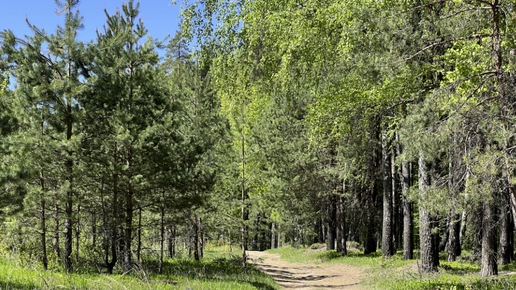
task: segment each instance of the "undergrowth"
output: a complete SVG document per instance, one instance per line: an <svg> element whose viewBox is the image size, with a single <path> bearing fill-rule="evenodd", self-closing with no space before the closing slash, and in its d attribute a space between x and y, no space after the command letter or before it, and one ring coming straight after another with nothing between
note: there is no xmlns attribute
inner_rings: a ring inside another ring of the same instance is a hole
<svg viewBox="0 0 516 290"><path fill-rule="evenodd" d="M205 258L199 261L185 257L165 260L162 274L158 274L158 262L154 259L144 259L141 268L128 273L121 273L110 275L103 273L85 272L68 274L59 270L43 271L41 265L27 265L16 260L11 257L0 257L0 289L4 290L62 289L122 289L126 290L139 289L260 289L272 290L280 288L271 277L250 266L247 275L242 274L241 259L237 252L233 254L214 251L206 252Z"/></svg>

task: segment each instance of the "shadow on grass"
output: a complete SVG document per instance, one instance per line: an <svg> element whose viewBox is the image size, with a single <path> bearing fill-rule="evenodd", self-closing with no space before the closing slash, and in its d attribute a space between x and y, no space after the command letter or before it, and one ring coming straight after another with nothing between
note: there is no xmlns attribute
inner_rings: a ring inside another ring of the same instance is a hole
<svg viewBox="0 0 516 290"><path fill-rule="evenodd" d="M317 258L319 258L322 262L326 262L337 259L345 257L369 258L373 258L380 257L382 253L376 252L368 254L364 254L361 252L348 252L346 256L344 256L340 253L334 250L330 250L332 251L327 251L317 254Z"/></svg>
<svg viewBox="0 0 516 290"><path fill-rule="evenodd" d="M158 261L152 260L143 262L143 267L151 277L166 277L170 279L184 280L188 280L192 279L208 281L247 283L259 289L265 289L269 290L276 289L271 285L274 285L269 276L263 273L251 265L248 265L247 275L243 274L242 265L242 261L240 257L229 258L203 259L199 261L192 259L179 258L175 259L169 259L163 263L163 273L160 275L158 271L159 267Z"/></svg>
<svg viewBox="0 0 516 290"><path fill-rule="evenodd" d="M0 289L5 290L28 290L39 289L40 287L40 285L36 285L31 283L22 283L24 284L17 282L14 283L10 282L5 282L0 280Z"/></svg>

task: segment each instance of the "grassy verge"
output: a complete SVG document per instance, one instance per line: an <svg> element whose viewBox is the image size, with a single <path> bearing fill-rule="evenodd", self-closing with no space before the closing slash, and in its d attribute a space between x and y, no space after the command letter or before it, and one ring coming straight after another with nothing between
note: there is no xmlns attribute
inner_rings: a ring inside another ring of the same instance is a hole
<svg viewBox="0 0 516 290"><path fill-rule="evenodd" d="M339 263L364 268L367 277L362 283L365 289L436 289L443 290L448 289L452 290L471 289L516 289L516 275L507 275L507 271L516 271L516 262L499 268L500 275L495 277L479 278L480 264L472 259L472 255L466 252L455 262L447 262L445 253L441 253L439 272L431 274L422 274L419 269L420 261L416 260L403 261L401 252L388 259L384 259L379 252L367 255L359 251L349 252L347 256L343 257L335 251L324 251L322 245L315 245L309 248L302 248L298 249L287 247L268 251L268 252L280 254L283 259L290 262L321 263Z"/></svg>
<svg viewBox="0 0 516 290"><path fill-rule="evenodd" d="M22 290L43 289L122 289L126 290L139 289L262 289L272 290L280 288L270 277L251 267L246 275L242 274L241 263L237 256L216 252L206 252L206 258L200 261L184 258L166 259L162 275L157 274L157 262L150 260L144 263L144 270L134 272L127 274L112 275L93 273L76 273L68 274L60 272L45 271L36 266L23 266L10 259L0 258L0 289L18 289Z"/></svg>

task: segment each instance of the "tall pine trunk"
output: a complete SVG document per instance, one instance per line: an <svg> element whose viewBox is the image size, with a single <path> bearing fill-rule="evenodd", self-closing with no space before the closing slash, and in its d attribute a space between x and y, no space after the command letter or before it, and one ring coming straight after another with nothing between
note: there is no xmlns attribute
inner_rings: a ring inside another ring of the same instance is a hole
<svg viewBox="0 0 516 290"><path fill-rule="evenodd" d="M420 206L419 212L420 224L420 244L422 271L426 273L438 271L439 260L438 257L438 244L432 232L434 221L428 212L424 207ZM419 189L423 199L430 186L430 182L429 167L422 153L419 158Z"/></svg>
<svg viewBox="0 0 516 290"><path fill-rule="evenodd" d="M452 214L449 225L449 236L447 248L448 250L448 261L452 262L456 260L456 257L461 254L460 233L461 223L461 214Z"/></svg>
<svg viewBox="0 0 516 290"><path fill-rule="evenodd" d="M511 226L511 216L510 209L507 196L502 192L502 198L500 204L500 238L499 245L500 243L499 256L499 264L500 266L508 264L511 262L512 254L510 239L511 236L510 233L513 230Z"/></svg>
<svg viewBox="0 0 516 290"><path fill-rule="evenodd" d="M411 163L407 162L401 162L401 177L403 200L403 259L406 260L413 259L414 243L414 225L413 210L413 206L412 202L408 199L407 194L409 189L411 185L411 180L410 171Z"/></svg>
<svg viewBox="0 0 516 290"><path fill-rule="evenodd" d="M41 249L42 261L44 270L48 270L48 260L46 247L46 231L47 233L46 225L46 214L45 209L46 205L45 196L45 185L43 176L40 172L40 180L42 192L40 204L41 208L40 216L40 220L41 242Z"/></svg>
<svg viewBox="0 0 516 290"><path fill-rule="evenodd" d="M72 263L71 258L73 243L72 231L73 227L72 220L72 216L73 208L72 210L73 194L73 163L71 154L73 154L69 148L66 162L67 178L69 187L66 194L65 213L64 235L65 237L65 251L64 255L65 265L65 269L68 273L72 271ZM72 108L70 104L68 104L66 109L67 111L67 141L70 141L72 134ZM70 78L70 68L71 64L69 62L68 69L68 78Z"/></svg>
<svg viewBox="0 0 516 290"><path fill-rule="evenodd" d="M498 273L497 262L497 252L496 245L497 247L496 239L497 235L496 231L495 218L496 212L494 204L492 201L485 201L483 205L483 212L482 227L483 231L482 238L482 246L481 269L480 276L485 277L499 274Z"/></svg>
<svg viewBox="0 0 516 290"><path fill-rule="evenodd" d="M393 224L392 185L390 157L388 146L389 147L388 141L385 132L382 135L382 151L383 195L383 212L382 235L382 255L385 257L389 257L394 254L393 233Z"/></svg>
<svg viewBox="0 0 516 290"><path fill-rule="evenodd" d="M327 212L327 250L335 250L336 232L336 208L335 199L333 195L332 195L328 197Z"/></svg>

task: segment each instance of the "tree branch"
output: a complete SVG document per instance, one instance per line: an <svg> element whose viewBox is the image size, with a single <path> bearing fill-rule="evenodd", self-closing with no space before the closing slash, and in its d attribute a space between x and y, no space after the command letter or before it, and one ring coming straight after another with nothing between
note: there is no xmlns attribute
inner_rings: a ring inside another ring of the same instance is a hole
<svg viewBox="0 0 516 290"><path fill-rule="evenodd" d="M456 38L446 40L429 45L419 51L410 57L405 60L409 60L424 52L433 48L437 46L452 42L454 42L462 40L475 39L487 37L492 37L492 34L475 34L464 37Z"/></svg>

